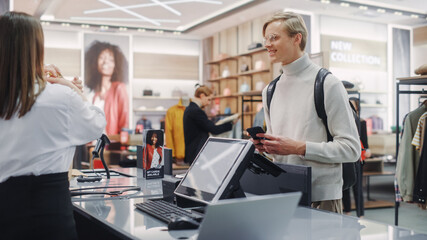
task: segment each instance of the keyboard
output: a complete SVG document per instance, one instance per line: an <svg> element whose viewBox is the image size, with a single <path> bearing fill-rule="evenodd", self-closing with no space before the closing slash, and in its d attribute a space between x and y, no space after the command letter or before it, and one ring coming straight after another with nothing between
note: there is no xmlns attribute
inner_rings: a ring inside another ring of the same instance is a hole
<svg viewBox="0 0 427 240"><path fill-rule="evenodd" d="M166 223L170 223L173 219L181 217L188 217L193 219L200 223L203 218L203 214L181 208L169 202L162 200L149 200L146 202L140 203L136 203L135 206L138 209Z"/></svg>

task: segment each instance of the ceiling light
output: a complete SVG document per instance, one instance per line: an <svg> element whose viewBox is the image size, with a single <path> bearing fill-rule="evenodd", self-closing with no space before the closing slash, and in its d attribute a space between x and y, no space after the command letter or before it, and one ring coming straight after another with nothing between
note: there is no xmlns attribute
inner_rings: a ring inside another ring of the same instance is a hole
<svg viewBox="0 0 427 240"><path fill-rule="evenodd" d="M42 24L41 25L49 26L50 24L50 22L46 22L44 21L40 23Z"/></svg>
<svg viewBox="0 0 427 240"><path fill-rule="evenodd" d="M326 4L330 4L330 0L321 0L321 3Z"/></svg>
<svg viewBox="0 0 427 240"><path fill-rule="evenodd" d="M384 9L379 8L378 10L377 8L377 12L381 13L385 13L387 11Z"/></svg>
<svg viewBox="0 0 427 240"><path fill-rule="evenodd" d="M419 15L413 14L411 14L411 17L414 18L419 18Z"/></svg>
<svg viewBox="0 0 427 240"><path fill-rule="evenodd" d="M166 4L161 2L157 0L150 0L153 2L164 8L169 11L179 16L183 15L178 11L172 8Z"/></svg>
<svg viewBox="0 0 427 240"><path fill-rule="evenodd" d="M163 34L163 30L156 30L155 32L158 34Z"/></svg>
<svg viewBox="0 0 427 240"><path fill-rule="evenodd" d="M103 25L99 27L101 28L99 29L103 30L107 30L109 27L105 25Z"/></svg>
<svg viewBox="0 0 427 240"><path fill-rule="evenodd" d="M87 24L82 24L81 27L84 28L89 28L91 26Z"/></svg>
<svg viewBox="0 0 427 240"><path fill-rule="evenodd" d="M71 25L68 23L62 23L61 26L65 27L69 27Z"/></svg>
<svg viewBox="0 0 427 240"><path fill-rule="evenodd" d="M343 2L339 4L343 7L348 7L351 5L349 3Z"/></svg>
<svg viewBox="0 0 427 240"><path fill-rule="evenodd" d="M140 28L136 31L141 32L145 32L147 30Z"/></svg>
<svg viewBox="0 0 427 240"><path fill-rule="evenodd" d="M54 15L51 15L45 14L41 16L40 19L40 20L47 21L51 21L55 19Z"/></svg>
<svg viewBox="0 0 427 240"><path fill-rule="evenodd" d="M139 14L135 12L129 10L125 8L111 2L106 0L98 0L98 1L110 6L128 14L144 20L149 22L153 24L154 25L158 26L162 25L160 23L156 21Z"/></svg>
<svg viewBox="0 0 427 240"><path fill-rule="evenodd" d="M125 27L121 27L120 26L119 31L127 31L127 28Z"/></svg>
<svg viewBox="0 0 427 240"><path fill-rule="evenodd" d="M359 5L359 9L364 10L368 10L368 7L366 6L361 5L360 7Z"/></svg>
<svg viewBox="0 0 427 240"><path fill-rule="evenodd" d="M399 11L395 11L394 14L397 15L401 16L402 14L403 13Z"/></svg>
<svg viewBox="0 0 427 240"><path fill-rule="evenodd" d="M180 35L182 33L180 32L176 31L172 33L175 35Z"/></svg>

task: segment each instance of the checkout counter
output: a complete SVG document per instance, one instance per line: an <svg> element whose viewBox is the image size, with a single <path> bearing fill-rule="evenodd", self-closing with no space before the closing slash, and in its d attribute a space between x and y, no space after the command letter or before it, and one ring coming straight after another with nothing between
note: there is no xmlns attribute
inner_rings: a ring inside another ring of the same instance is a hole
<svg viewBox="0 0 427 240"><path fill-rule="evenodd" d="M142 170L135 168L112 169L125 175L118 174L117 176L112 175L110 180L105 179L96 183L78 183L75 178L70 181L70 189L93 187L120 186L132 186L136 185L140 187L141 191L131 191L118 196L98 195L88 195L72 197L77 228L80 239L145 239L149 240L164 239L197 239L198 230L168 231L166 224L136 209L134 204L139 203L151 198L162 198L163 194L162 187L162 179L155 179L147 180L143 178ZM417 233L411 230L369 220L362 219L304 207L297 207L288 227L288 231L282 239L383 239L392 240L405 239L427 239L427 235ZM165 179L172 179L171 175L165 175ZM268 233L266 233L266 239L268 239Z"/></svg>

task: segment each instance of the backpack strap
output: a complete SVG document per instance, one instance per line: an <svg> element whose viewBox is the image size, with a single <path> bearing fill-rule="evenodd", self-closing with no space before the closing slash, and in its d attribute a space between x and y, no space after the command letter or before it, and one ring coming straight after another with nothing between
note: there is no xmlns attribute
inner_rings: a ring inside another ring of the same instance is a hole
<svg viewBox="0 0 427 240"><path fill-rule="evenodd" d="M318 73L315 80L314 89L314 98L316 111L318 116L322 121L326 129L327 137L328 141L332 141L333 139L332 135L330 134L327 122L327 117L325 109L324 98L324 82L326 78L326 76L331 73L326 69L322 68L321 68Z"/></svg>
<svg viewBox="0 0 427 240"><path fill-rule="evenodd" d="M269 114L269 112L270 106L275 89L277 81L280 79L281 75L279 75L279 76L269 83L269 84L267 88L267 110Z"/></svg>

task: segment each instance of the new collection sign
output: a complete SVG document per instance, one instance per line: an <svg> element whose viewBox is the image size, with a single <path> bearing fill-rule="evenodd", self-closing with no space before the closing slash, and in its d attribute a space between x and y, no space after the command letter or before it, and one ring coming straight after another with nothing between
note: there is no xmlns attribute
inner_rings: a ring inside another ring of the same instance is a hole
<svg viewBox="0 0 427 240"><path fill-rule="evenodd" d="M387 71L387 46L386 42L382 42L366 40L346 38L334 36L322 35L321 38L321 42L322 52L329 52L329 65L330 67L358 69L378 71Z"/></svg>

